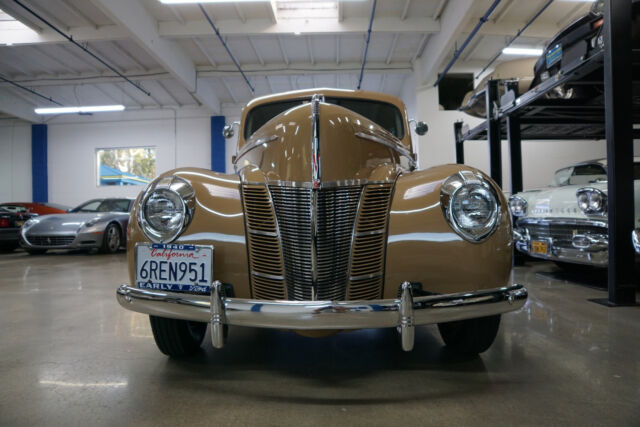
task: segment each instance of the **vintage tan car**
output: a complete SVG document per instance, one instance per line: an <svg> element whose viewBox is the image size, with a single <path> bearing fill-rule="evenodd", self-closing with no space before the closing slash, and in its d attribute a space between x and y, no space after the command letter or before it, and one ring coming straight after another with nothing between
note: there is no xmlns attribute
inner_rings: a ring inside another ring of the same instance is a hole
<svg viewBox="0 0 640 427"><path fill-rule="evenodd" d="M445 165L417 171L404 104L394 96L362 91L317 89L267 96L253 100L244 108L239 128L235 174L222 174L203 169L183 168L170 171L155 179L137 200L129 222L127 248L131 285L120 285L116 299L125 308L150 315L152 331L160 351L172 357L188 355L199 349L209 323L212 343L217 349L224 345L230 325L292 330L309 337L347 330L394 327L400 332L402 349L409 351L414 347L414 326L437 323L445 344L457 352L478 353L488 349L497 334L501 314L521 308L527 297L526 288L509 282L512 262L512 225L506 202L498 186L480 171L463 165ZM423 134L427 127L420 121L415 128ZM233 134L233 127L225 127L226 136Z"/></svg>

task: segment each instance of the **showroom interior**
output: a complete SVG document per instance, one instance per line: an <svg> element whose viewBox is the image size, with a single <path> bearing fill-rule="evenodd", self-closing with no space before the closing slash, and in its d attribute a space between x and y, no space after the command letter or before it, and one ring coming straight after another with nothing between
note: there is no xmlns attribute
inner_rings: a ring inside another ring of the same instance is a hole
<svg viewBox="0 0 640 427"><path fill-rule="evenodd" d="M640 321L638 275L640 247L640 171L640 37L640 1L627 0L0 0L0 321L0 425L167 424L262 425L335 424L637 425L640 418Z"/></svg>

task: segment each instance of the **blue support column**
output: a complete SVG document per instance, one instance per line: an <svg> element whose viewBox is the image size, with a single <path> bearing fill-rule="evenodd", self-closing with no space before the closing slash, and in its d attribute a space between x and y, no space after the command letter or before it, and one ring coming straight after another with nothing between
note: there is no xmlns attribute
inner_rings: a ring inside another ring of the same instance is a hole
<svg viewBox="0 0 640 427"><path fill-rule="evenodd" d="M47 156L47 136L48 130L46 124L32 124L32 150L31 154L32 160L32 196L33 202L48 202L48 179Z"/></svg>
<svg viewBox="0 0 640 427"><path fill-rule="evenodd" d="M225 116L211 116L211 170L224 173L226 172L226 141L222 134L223 127L225 126Z"/></svg>

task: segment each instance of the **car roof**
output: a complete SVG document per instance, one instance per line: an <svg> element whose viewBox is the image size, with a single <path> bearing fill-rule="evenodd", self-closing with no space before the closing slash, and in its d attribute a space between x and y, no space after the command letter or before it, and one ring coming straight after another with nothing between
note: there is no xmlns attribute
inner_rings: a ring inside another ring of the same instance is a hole
<svg viewBox="0 0 640 427"><path fill-rule="evenodd" d="M601 159L597 159L580 162L573 165L567 167L584 166L582 165L598 164L607 167L607 159L605 158L599 158ZM640 156L634 156L633 160L635 164L636 163L640 163ZM565 168L560 168L563 169Z"/></svg>

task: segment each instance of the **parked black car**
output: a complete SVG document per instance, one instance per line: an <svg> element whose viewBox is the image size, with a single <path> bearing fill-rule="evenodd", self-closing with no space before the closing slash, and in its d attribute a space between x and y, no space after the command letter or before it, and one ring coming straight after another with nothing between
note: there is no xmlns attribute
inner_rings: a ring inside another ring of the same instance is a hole
<svg viewBox="0 0 640 427"><path fill-rule="evenodd" d="M20 230L23 224L29 219L38 215L25 212L13 212L0 206L0 250L14 250L19 246L20 236Z"/></svg>

